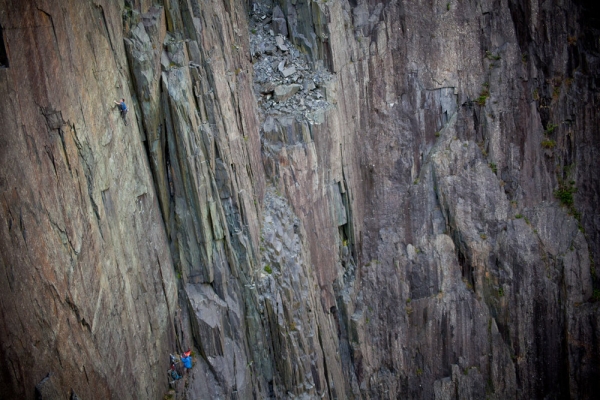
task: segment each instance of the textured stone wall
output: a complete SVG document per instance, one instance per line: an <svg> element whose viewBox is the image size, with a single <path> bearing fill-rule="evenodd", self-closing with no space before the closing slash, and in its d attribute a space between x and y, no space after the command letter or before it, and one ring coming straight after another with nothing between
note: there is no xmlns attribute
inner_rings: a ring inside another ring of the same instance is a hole
<svg viewBox="0 0 600 400"><path fill-rule="evenodd" d="M177 293L172 260L136 116L136 106L129 89L131 80L124 47L120 6L111 2L22 1L1 3L0 19L10 67L0 69L0 153L1 218L0 245L2 277L0 281L2 371L0 386L1 398L33 398L36 390L46 398L69 398L73 392L81 398L158 398L164 391L164 364L174 338L173 318L177 305ZM125 127L113 102L123 96L130 106L129 126Z"/></svg>
<svg viewBox="0 0 600 400"><path fill-rule="evenodd" d="M10 68L0 68L0 181L1 355L0 394L8 398L75 398L160 398L168 389L168 353L192 348L195 367L172 387L175 398L408 398L421 399L594 398L600 381L599 279L594 260L599 258L598 199L598 7L591 1L436 0L375 2L358 0L225 2L200 0L58 2L32 1L0 3L0 25ZM127 127L112 102L123 96L130 107Z"/></svg>

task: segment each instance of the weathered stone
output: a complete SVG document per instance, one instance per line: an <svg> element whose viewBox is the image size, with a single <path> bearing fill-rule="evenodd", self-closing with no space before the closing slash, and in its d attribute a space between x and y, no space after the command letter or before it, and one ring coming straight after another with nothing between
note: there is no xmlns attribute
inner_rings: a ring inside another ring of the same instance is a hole
<svg viewBox="0 0 600 400"><path fill-rule="evenodd" d="M268 55L272 55L275 53L276 49L276 48L274 45L270 44L266 44L263 48L263 52Z"/></svg>
<svg viewBox="0 0 600 400"><path fill-rule="evenodd" d="M356 2L254 1L250 20L244 2L163 1L164 11L147 0L128 2L123 10L109 2L48 0L32 7L26 2L5 2L0 8L0 70L0 158L0 262L1 352L8 369L0 377L2 397L29 398L36 387L52 397L111 398L162 398L169 353L193 347L195 367L175 386L177 398L379 398L434 399L593 398L599 389L600 323L597 298L600 230L597 127L598 35L592 1L566 0L559 4L530 2ZM276 88L290 90L294 81L305 89L280 104L266 100ZM130 108L127 130L110 104L123 96ZM539 144L547 137L554 141L551 151ZM285 44L283 28L295 47Z"/></svg>
<svg viewBox="0 0 600 400"><path fill-rule="evenodd" d="M260 92L263 94L273 93L273 92L277 86L274 82L268 82L261 86Z"/></svg>
<svg viewBox="0 0 600 400"><path fill-rule="evenodd" d="M303 83L303 89L308 92L313 90L316 88L315 83L310 80L308 80Z"/></svg>
<svg viewBox="0 0 600 400"><path fill-rule="evenodd" d="M281 74L286 78L296 73L295 65L290 67L286 68L281 71Z"/></svg>
<svg viewBox="0 0 600 400"><path fill-rule="evenodd" d="M283 13L279 6L275 6L273 9L272 20L272 25L274 33L278 35L282 35L283 37L287 37L288 33L287 22Z"/></svg>
<svg viewBox="0 0 600 400"><path fill-rule="evenodd" d="M290 85L281 85L277 86L274 90L274 97L275 101L279 102L283 102L289 99L301 89L301 85L295 84Z"/></svg>
<svg viewBox="0 0 600 400"><path fill-rule="evenodd" d="M287 46L284 44L284 40L282 36L278 35L276 38L276 42L278 47L281 51L286 52L289 50Z"/></svg>

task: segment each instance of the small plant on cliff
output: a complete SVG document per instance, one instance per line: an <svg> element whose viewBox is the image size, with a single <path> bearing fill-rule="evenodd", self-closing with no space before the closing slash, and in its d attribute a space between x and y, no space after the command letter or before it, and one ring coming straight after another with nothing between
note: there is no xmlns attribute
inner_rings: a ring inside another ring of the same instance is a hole
<svg viewBox="0 0 600 400"><path fill-rule="evenodd" d="M571 184L563 184L565 183L559 185L559 187L554 193L555 198L559 200L561 204L567 207L573 207L573 194L578 190Z"/></svg>
<svg viewBox="0 0 600 400"><path fill-rule="evenodd" d="M545 133L547 134L547 135L552 133L558 126L557 124L549 123L548 123L546 127Z"/></svg>
<svg viewBox="0 0 600 400"><path fill-rule="evenodd" d="M489 51L486 51L486 58L488 58L490 60L496 61L501 59L501 56L496 54L497 55L495 55Z"/></svg>
<svg viewBox="0 0 600 400"><path fill-rule="evenodd" d="M515 217L517 219L522 219L523 217L523 215L519 213L520 214L516 214Z"/></svg>
<svg viewBox="0 0 600 400"><path fill-rule="evenodd" d="M489 88L489 84L487 83L483 84L484 88L480 94L476 101L479 106L485 106L486 102L490 95Z"/></svg>
<svg viewBox="0 0 600 400"><path fill-rule="evenodd" d="M267 264L266 266L265 264L264 270L266 273L271 274L273 273L271 272L273 272L271 267L269 267L271 266Z"/></svg>
<svg viewBox="0 0 600 400"><path fill-rule="evenodd" d="M497 166L496 164L491 162L490 164L489 162L489 166L494 174L497 174Z"/></svg>
<svg viewBox="0 0 600 400"><path fill-rule="evenodd" d="M503 297L504 295L504 291L502 287L499 287L498 291L498 295L499 297Z"/></svg>
<svg viewBox="0 0 600 400"><path fill-rule="evenodd" d="M556 99L559 97L560 93L560 86L555 86L553 90L552 96L555 100Z"/></svg>
<svg viewBox="0 0 600 400"><path fill-rule="evenodd" d="M553 140L546 137L541 143L541 145L543 148L550 149L554 148L556 146L556 142Z"/></svg>
<svg viewBox="0 0 600 400"><path fill-rule="evenodd" d="M417 368L416 372L417 376L421 376L423 374L423 370L421 368Z"/></svg>
<svg viewBox="0 0 600 400"><path fill-rule="evenodd" d="M600 301L600 290L598 289L594 289L592 297L592 300L595 302Z"/></svg>
<svg viewBox="0 0 600 400"><path fill-rule="evenodd" d="M462 279L462 280L465 285L469 290L473 290L473 285L465 278Z"/></svg>
<svg viewBox="0 0 600 400"><path fill-rule="evenodd" d="M447 11L451 11L450 10L451 3L449 1L446 6Z"/></svg>

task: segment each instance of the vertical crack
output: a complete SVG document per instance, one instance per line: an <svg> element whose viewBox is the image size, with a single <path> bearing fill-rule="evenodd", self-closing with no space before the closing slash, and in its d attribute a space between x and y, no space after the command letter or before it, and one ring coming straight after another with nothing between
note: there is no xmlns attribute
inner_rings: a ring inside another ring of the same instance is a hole
<svg viewBox="0 0 600 400"><path fill-rule="evenodd" d="M54 36L54 40L56 44L57 50L58 50L58 47L59 42L56 31L55 25L53 20L52 15L42 9L38 7L37 9L42 13L47 16L50 21L52 25L53 34ZM59 55L60 57L60 52L58 51Z"/></svg>
<svg viewBox="0 0 600 400"><path fill-rule="evenodd" d="M9 68L9 64L8 53L6 49L6 47L4 43L3 33L3 29L1 25L0 26L0 68Z"/></svg>

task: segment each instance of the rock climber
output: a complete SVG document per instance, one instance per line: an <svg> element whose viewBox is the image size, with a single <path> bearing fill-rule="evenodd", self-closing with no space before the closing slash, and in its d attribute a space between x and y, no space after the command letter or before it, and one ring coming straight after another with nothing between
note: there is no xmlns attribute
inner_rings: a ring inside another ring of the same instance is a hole
<svg viewBox="0 0 600 400"><path fill-rule="evenodd" d="M186 371L192 368L191 350L188 349L188 350L181 355L181 360L184 366L185 370Z"/></svg>
<svg viewBox="0 0 600 400"><path fill-rule="evenodd" d="M127 116L128 109L125 103L125 99L123 97L120 101L116 101L113 103L117 104L119 109L121 113L121 115L125 123L125 125L127 125L126 114Z"/></svg>
<svg viewBox="0 0 600 400"><path fill-rule="evenodd" d="M182 376L177 372L176 367L174 363L172 363L169 372L169 374L171 378L174 381L178 380L182 378Z"/></svg>

